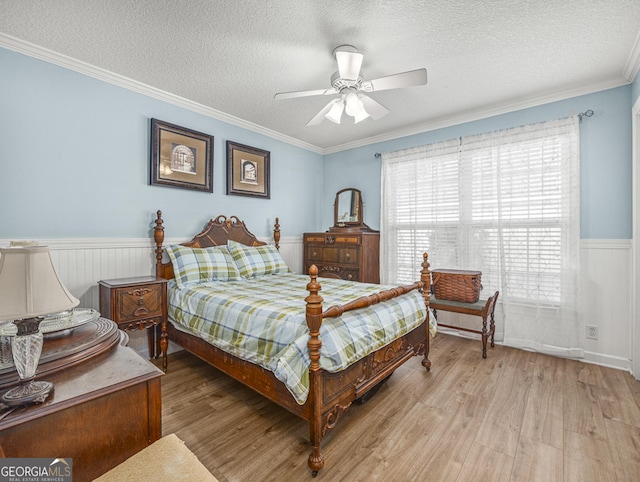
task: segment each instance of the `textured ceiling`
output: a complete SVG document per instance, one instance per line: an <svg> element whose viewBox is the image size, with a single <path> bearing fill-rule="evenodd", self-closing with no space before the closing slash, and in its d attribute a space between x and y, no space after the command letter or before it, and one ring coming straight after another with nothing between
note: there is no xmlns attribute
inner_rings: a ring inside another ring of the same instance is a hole
<svg viewBox="0 0 640 482"><path fill-rule="evenodd" d="M640 63L640 0L488 0L410 1L191 0L187 1L163 0L0 0L0 35L17 39L136 81L316 147L321 152L332 152L348 147L548 101L626 84L633 79ZM328 101L326 96L274 101L275 92L329 88L331 75L337 68L331 51L340 44L355 45L364 55L363 69L365 80L424 67L428 68L428 85L369 94L392 112L378 121L366 120L356 125L346 115L340 126L327 121L316 127L304 126Z"/></svg>

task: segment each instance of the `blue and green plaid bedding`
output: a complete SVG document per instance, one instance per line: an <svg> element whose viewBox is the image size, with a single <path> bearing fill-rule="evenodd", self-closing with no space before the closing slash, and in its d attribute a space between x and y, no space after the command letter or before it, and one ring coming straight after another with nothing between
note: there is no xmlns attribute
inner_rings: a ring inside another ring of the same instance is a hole
<svg viewBox="0 0 640 482"><path fill-rule="evenodd" d="M307 399L309 388L309 358L307 344L309 336L305 316L308 276L288 273L258 277L240 281L206 282L179 289L173 279L169 284L169 317L171 321L227 352L272 371L287 387L299 404L303 404ZM342 370L354 362L420 325L426 319L426 310L422 296L416 289L397 298L365 308L344 313L341 317L324 319L319 333L322 341L320 367L333 373ZM320 278L324 309L334 305L342 305L359 297L372 294L391 287L326 278Z"/></svg>

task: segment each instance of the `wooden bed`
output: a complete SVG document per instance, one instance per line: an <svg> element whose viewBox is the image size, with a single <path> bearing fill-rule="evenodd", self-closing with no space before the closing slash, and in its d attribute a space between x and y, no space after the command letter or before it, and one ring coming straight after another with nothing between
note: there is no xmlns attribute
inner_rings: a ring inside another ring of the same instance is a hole
<svg viewBox="0 0 640 482"><path fill-rule="evenodd" d="M308 398L303 405L298 404L285 386L271 371L227 353L199 338L176 328L166 320L162 325L160 340L164 370L167 370L167 347L170 340L303 419L309 422L311 450L307 463L314 477L324 466L324 459L319 447L325 434L334 427L341 416L354 401L366 399L400 366L415 355L423 356L422 365L430 371L428 320L391 343L361 359L337 374L319 368L321 342L319 335L323 319L339 316L348 311L384 302L413 290L420 290L428 310L430 286L429 264L424 253L420 281L412 284L382 291L373 295L359 298L343 306L333 306L323 311L320 283L317 276L318 270L314 265L310 270L310 280L306 288L310 294L306 298L306 320L309 330L308 350L311 362L309 373L310 388ZM182 245L199 248L225 245L229 239L251 246L266 245L249 232L244 223L236 217L219 216L214 220L210 220L206 227L190 241ZM163 262L164 225L161 211L157 211L154 230L154 239L156 246L156 276L169 279L174 278L172 264ZM280 228L277 217L274 229L274 244L279 248Z"/></svg>

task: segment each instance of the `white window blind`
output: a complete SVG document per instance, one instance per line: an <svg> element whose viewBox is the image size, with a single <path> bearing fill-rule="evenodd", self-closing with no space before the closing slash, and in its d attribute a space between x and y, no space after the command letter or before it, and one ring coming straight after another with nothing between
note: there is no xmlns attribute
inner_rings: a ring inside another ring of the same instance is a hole
<svg viewBox="0 0 640 482"><path fill-rule="evenodd" d="M579 258L579 143L577 118L552 121L382 154L381 275L384 283L406 283L414 280L420 269L421 253L427 250L432 267L482 270L483 295L500 290L505 320L505 344L573 356L580 356L577 315Z"/></svg>

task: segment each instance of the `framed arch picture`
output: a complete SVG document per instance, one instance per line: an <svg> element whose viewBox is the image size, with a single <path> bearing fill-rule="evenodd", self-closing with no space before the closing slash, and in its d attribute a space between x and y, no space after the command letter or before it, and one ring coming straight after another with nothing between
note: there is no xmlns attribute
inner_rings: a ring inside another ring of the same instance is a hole
<svg viewBox="0 0 640 482"><path fill-rule="evenodd" d="M258 197L270 199L270 152L230 141L227 141L227 194Z"/></svg>
<svg viewBox="0 0 640 482"><path fill-rule="evenodd" d="M155 119L151 119L150 185L161 185L209 192L213 192L213 136L178 126Z"/></svg>

